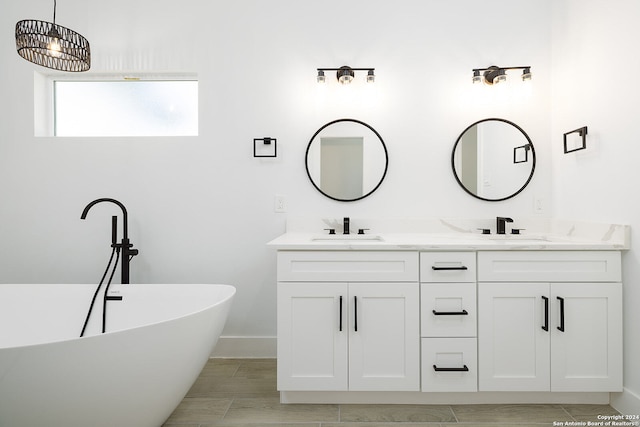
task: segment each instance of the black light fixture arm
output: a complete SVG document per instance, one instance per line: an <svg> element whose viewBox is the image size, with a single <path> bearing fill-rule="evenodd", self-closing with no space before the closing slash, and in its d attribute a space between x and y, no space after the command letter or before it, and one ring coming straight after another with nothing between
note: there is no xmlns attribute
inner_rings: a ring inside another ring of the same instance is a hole
<svg viewBox="0 0 640 427"><path fill-rule="evenodd" d="M508 67L504 67L490 66L492 67L484 68L475 68L471 70L474 72L478 71L479 72L493 70L497 70L495 69L502 70L520 70L529 69L532 67L530 66L520 66Z"/></svg>
<svg viewBox="0 0 640 427"><path fill-rule="evenodd" d="M375 71L375 68L361 68L347 67L350 69L354 71ZM344 68L342 67L338 68L317 68L317 71L338 71Z"/></svg>
<svg viewBox="0 0 640 427"><path fill-rule="evenodd" d="M122 250L121 277L121 283L126 284L130 283L129 279L130 273L130 262L133 256L138 255L139 251L137 249L133 249L133 244L130 243L128 236L128 215L125 206L120 202L111 198L100 198L89 203L84 209L81 215L81 219L85 219L90 209L95 205L102 202L108 202L116 204L122 210L123 216L123 236L121 243L117 243L116 232L117 221L116 217L112 217L112 247L115 248L118 253Z"/></svg>

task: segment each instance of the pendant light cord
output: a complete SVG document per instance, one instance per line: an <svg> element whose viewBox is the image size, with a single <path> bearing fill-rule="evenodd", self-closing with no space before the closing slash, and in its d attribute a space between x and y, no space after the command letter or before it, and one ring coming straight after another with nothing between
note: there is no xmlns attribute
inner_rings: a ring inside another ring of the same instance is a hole
<svg viewBox="0 0 640 427"><path fill-rule="evenodd" d="M56 20L56 0L54 0L54 4L53 19L53 24L55 24Z"/></svg>

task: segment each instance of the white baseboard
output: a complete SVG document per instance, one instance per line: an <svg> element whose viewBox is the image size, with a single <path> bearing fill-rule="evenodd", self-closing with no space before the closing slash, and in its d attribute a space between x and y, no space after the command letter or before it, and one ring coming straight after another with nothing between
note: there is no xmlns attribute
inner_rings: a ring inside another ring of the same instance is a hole
<svg viewBox="0 0 640 427"><path fill-rule="evenodd" d="M603 392L596 393L586 392L449 392L404 392L400 391L386 392L330 391L332 392L280 391L280 403L329 404L431 404L443 404L447 405L456 404L608 404L610 400L609 393Z"/></svg>
<svg viewBox="0 0 640 427"><path fill-rule="evenodd" d="M275 336L271 337L231 336L221 336L218 341L211 355L212 358L276 358L277 352L277 341Z"/></svg>
<svg viewBox="0 0 640 427"><path fill-rule="evenodd" d="M632 392L625 387L622 393L611 393L610 405L619 412L624 415L640 415L640 396Z"/></svg>

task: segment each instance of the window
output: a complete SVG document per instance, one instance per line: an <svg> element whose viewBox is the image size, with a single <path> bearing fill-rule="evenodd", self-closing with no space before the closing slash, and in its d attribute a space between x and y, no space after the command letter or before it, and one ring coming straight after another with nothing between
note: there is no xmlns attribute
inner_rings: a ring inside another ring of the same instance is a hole
<svg viewBox="0 0 640 427"><path fill-rule="evenodd" d="M130 136L198 136L198 82L194 80L95 80L82 81L53 79L53 136L68 136L101 137Z"/></svg>

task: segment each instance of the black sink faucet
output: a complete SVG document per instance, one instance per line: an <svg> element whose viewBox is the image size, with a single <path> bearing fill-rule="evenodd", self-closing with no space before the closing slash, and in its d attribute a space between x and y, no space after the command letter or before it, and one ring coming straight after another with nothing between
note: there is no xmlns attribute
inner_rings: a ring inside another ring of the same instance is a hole
<svg viewBox="0 0 640 427"><path fill-rule="evenodd" d="M84 209L81 215L81 219L85 220L89 210L96 204L102 202L110 202L115 204L121 208L123 215L123 238L121 243L117 243L116 233L117 221L117 217L112 217L112 247L118 251L122 250L121 279L121 284L129 284L129 267L130 261L133 256L138 255L138 250L134 249L128 238L128 217L126 208L122 203L114 199L108 198L100 198L89 203Z"/></svg>
<svg viewBox="0 0 640 427"><path fill-rule="evenodd" d="M350 220L348 217L344 217L343 222L343 234L350 234Z"/></svg>
<svg viewBox="0 0 640 427"><path fill-rule="evenodd" d="M496 220L496 233L499 234L505 234L506 223L512 223L513 219L506 217L497 217Z"/></svg>

